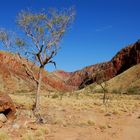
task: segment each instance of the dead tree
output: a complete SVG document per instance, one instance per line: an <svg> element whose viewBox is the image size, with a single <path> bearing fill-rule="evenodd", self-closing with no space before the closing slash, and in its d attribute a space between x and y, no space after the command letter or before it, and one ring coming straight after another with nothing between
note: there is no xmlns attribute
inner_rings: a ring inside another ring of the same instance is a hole
<svg viewBox="0 0 140 140"><path fill-rule="evenodd" d="M100 86L103 91L103 104L106 104L107 95L105 94L108 92L107 89L107 80L104 74L104 71L97 71L96 73L95 80L96 84Z"/></svg>

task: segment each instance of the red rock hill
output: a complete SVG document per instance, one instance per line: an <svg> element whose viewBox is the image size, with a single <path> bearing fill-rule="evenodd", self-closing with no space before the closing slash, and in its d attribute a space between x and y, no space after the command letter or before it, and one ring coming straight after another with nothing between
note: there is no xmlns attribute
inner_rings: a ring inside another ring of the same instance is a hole
<svg viewBox="0 0 140 140"><path fill-rule="evenodd" d="M35 85L35 81L32 80L28 77L24 68L18 59L15 59L12 54L6 52L0 51L0 91L11 93L16 92L21 92L34 91L36 87ZM46 90L53 91L57 90L62 91L70 91L70 90L75 88L70 85L70 86L65 83L64 78L61 77L67 77L71 74L67 73L63 72L64 73L57 71L59 72L50 73L46 71L43 72L43 77L42 90Z"/></svg>
<svg viewBox="0 0 140 140"><path fill-rule="evenodd" d="M90 84L96 81L96 72L98 71L102 71L103 75L101 78L110 79L121 73L131 67L139 63L140 63L140 41L137 41L137 42L123 49L114 56L110 61L103 63L97 64L90 66L86 67L81 70L69 73L64 71L60 71L52 72L52 73L44 71L43 76L43 80L42 89L45 90L53 91L57 90L62 91L68 91L75 90L81 88L82 88L86 85ZM28 77L25 71L21 65L20 61L13 59L12 54L6 52L0 51L0 90L5 92L6 91L11 92L9 93L18 92L22 92L31 91L35 90L35 83L29 78Z"/></svg>
<svg viewBox="0 0 140 140"><path fill-rule="evenodd" d="M83 68L82 70L77 71L73 73L72 73L71 77L67 80L67 84L81 88L96 81L96 72L98 71L102 71L103 75L104 76L100 78L104 78L108 80L114 77L128 69L133 66L139 63L140 63L140 40L135 43L129 46L124 48L115 55L110 61L103 63L97 64Z"/></svg>

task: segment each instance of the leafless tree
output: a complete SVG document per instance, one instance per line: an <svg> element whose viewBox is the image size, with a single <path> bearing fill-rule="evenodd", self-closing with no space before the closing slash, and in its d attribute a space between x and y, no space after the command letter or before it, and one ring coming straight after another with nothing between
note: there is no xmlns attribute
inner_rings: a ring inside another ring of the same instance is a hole
<svg viewBox="0 0 140 140"><path fill-rule="evenodd" d="M107 80L105 76L103 71L98 71L97 69L95 80L97 85L99 85L103 91L103 104L106 104L106 100L107 96L106 98L107 88Z"/></svg>

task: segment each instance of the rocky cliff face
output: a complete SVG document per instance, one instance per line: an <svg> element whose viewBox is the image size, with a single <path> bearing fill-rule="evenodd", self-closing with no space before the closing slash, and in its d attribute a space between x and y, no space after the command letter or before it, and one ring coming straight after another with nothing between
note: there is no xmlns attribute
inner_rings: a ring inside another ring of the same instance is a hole
<svg viewBox="0 0 140 140"><path fill-rule="evenodd" d="M77 71L73 73L72 73L71 77L67 80L67 84L79 87L79 88L83 88L86 85L90 84L94 82L96 82L98 72L102 72L102 76L99 78L102 79L102 78L108 80L114 77L128 69L133 66L139 63L140 63L140 40L134 44L127 47L123 49L114 56L110 61L103 63L98 64L83 68L82 70Z"/></svg>
<svg viewBox="0 0 140 140"><path fill-rule="evenodd" d="M0 54L0 91L11 93L18 92L28 92L36 90L36 86L35 81L31 80L28 76L24 68L19 60L14 57L13 56L12 54L5 52L1 51ZM65 77L66 77L70 74L69 73L63 74L57 74L60 72L50 73L44 70L43 75L42 90L49 91L53 91L57 90L62 91L68 91L76 87L73 87L65 84L65 82L62 78L62 76ZM61 76L57 76L58 75L59 75Z"/></svg>
<svg viewBox="0 0 140 140"><path fill-rule="evenodd" d="M57 90L62 91L70 91L78 89L83 87L94 82L96 82L97 78L97 72L102 72L102 76L100 76L100 80L104 79L108 80L112 78L126 70L131 67L139 63L140 63L140 41L137 41L136 43L127 47L123 49L114 56L110 61L103 63L97 64L90 66L84 68L75 72L70 73L62 71L58 71L50 73L45 71L44 70L43 75L42 90L48 91L46 90L53 91ZM11 92L9 93L18 92L23 92L32 91L36 89L35 82L30 79L27 75L19 60L15 59L13 59L12 54L0 51L0 90L5 92L6 91Z"/></svg>

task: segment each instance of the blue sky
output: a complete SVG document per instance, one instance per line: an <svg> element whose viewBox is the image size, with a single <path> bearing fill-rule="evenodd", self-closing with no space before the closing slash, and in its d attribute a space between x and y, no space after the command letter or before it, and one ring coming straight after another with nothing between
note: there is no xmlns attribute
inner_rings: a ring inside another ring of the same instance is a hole
<svg viewBox="0 0 140 140"><path fill-rule="evenodd" d="M76 13L76 18L70 29L68 30L60 44L62 48L54 59L57 64L57 69L62 69L66 71L74 71L82 68L86 66L101 62L110 60L119 50L125 46L134 42L140 39L140 0L0 0L0 27L4 27L13 30L17 30L15 20L17 13L23 9L30 8L34 10L39 10L39 9L52 7L59 8L67 8L75 5ZM46 68L50 71L54 70L53 66L49 66Z"/></svg>

